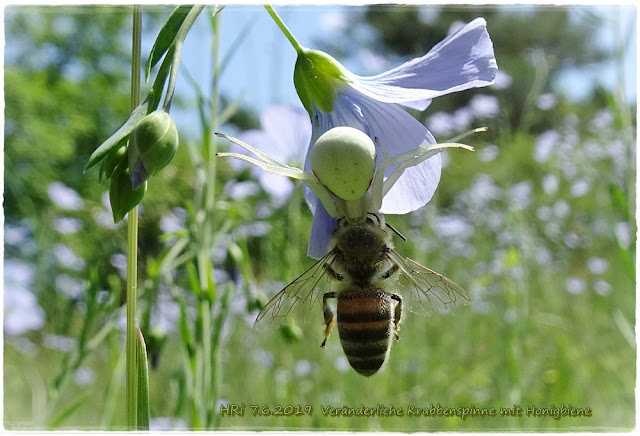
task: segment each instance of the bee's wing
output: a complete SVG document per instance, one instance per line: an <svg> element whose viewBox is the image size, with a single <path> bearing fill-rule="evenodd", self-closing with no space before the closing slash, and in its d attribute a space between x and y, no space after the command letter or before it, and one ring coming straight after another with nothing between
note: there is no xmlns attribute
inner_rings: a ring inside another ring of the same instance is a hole
<svg viewBox="0 0 640 436"><path fill-rule="evenodd" d="M292 316L301 321L305 321L310 317L309 312L323 294L332 290L332 286L337 282L336 278L328 271L335 260L336 255L335 251L331 251L277 294L265 305L256 318L255 324L260 322L275 323L284 322L285 318ZM319 311L323 310L320 304Z"/></svg>
<svg viewBox="0 0 640 436"><path fill-rule="evenodd" d="M398 292L405 297L404 302L412 312L422 315L435 311L445 312L450 310L457 304L468 304L471 300L469 294L460 286L446 277L419 264L390 248L388 255L390 260L398 266L397 287ZM406 301L407 296L410 300Z"/></svg>

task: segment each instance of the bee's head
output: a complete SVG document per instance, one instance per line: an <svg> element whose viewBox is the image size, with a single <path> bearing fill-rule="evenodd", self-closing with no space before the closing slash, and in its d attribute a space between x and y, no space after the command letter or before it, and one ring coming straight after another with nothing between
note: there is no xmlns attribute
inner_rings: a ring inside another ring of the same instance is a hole
<svg viewBox="0 0 640 436"><path fill-rule="evenodd" d="M374 258L380 255L389 243L389 238L385 228L384 218L380 214L368 213L364 220L356 223L350 222L345 218L339 219L337 227L334 231L333 235L336 247L342 252L345 257L363 262L370 261Z"/></svg>

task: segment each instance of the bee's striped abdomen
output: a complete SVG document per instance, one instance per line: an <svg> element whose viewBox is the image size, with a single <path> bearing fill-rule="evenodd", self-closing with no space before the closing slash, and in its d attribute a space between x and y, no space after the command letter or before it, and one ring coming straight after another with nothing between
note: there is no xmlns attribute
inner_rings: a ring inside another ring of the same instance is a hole
<svg viewBox="0 0 640 436"><path fill-rule="evenodd" d="M378 288L368 287L355 287L341 291L338 297L337 316L338 330L343 349L351 366L359 373L368 376L375 374L385 362L388 356L393 335L394 321L394 303L388 294Z"/></svg>

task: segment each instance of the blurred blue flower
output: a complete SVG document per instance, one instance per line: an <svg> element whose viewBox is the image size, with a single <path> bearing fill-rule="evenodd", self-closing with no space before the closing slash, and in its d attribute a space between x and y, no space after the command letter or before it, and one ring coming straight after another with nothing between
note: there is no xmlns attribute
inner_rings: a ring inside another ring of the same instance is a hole
<svg viewBox="0 0 640 436"><path fill-rule="evenodd" d="M298 377L304 377L308 375L312 370L312 364L307 360L300 360L295 363L294 367L294 371Z"/></svg>
<svg viewBox="0 0 640 436"><path fill-rule="evenodd" d="M58 232L62 234L73 234L78 232L83 228L83 224L81 220L76 218L62 217L55 217L52 222L52 228Z"/></svg>
<svg viewBox="0 0 640 436"><path fill-rule="evenodd" d="M85 290L85 285L82 280L70 276L66 274L59 274L55 279L55 285L58 291L59 291L67 296L72 299L79 299L84 294Z"/></svg>
<svg viewBox="0 0 640 436"><path fill-rule="evenodd" d="M587 261L587 266L590 271L594 274L604 274L607 270L609 266L609 262L605 259L600 257L592 256Z"/></svg>
<svg viewBox="0 0 640 436"><path fill-rule="evenodd" d="M623 221L616 224L614 228L614 232L619 243L623 248L627 249L631 246L632 237L631 226L629 222Z"/></svg>
<svg viewBox="0 0 640 436"><path fill-rule="evenodd" d="M179 418L169 417L154 417L149 420L149 430L153 432L168 431L178 431L182 432L186 431L188 427L186 423L183 419Z"/></svg>
<svg viewBox="0 0 640 436"><path fill-rule="evenodd" d="M75 371L73 375L74 381L78 386L86 386L91 384L95 381L96 377L95 371L87 367L80 367Z"/></svg>
<svg viewBox="0 0 640 436"><path fill-rule="evenodd" d="M21 335L31 330L38 330L44 325L45 317L45 313L38 303L36 296L29 290L35 278L35 274L33 266L17 259L7 259L4 264L4 307L4 318L3 322L4 328L4 332L8 335Z"/></svg>
<svg viewBox="0 0 640 436"><path fill-rule="evenodd" d="M513 80L511 76L505 72L501 70L497 71L494 85L493 83L493 88L499 90L508 89L511 85Z"/></svg>
<svg viewBox="0 0 640 436"><path fill-rule="evenodd" d="M558 132L554 130L547 130L538 136L535 142L533 157L538 162L544 162L548 160L552 155L560 140L560 136Z"/></svg>
<svg viewBox="0 0 640 436"><path fill-rule="evenodd" d="M469 104L472 114L477 118L491 118L495 117L498 113L500 109L498 99L494 96L478 94L472 98Z"/></svg>
<svg viewBox="0 0 640 436"><path fill-rule="evenodd" d="M85 266L85 260L81 257L77 255L73 250L66 245L62 243L57 243L52 248L52 253L56 259L58 264L62 267L78 271L81 271Z"/></svg>
<svg viewBox="0 0 640 436"><path fill-rule="evenodd" d="M609 295L612 291L612 286L607 282L601 279L599 279L595 281L593 285L595 292L603 296Z"/></svg>
<svg viewBox="0 0 640 436"><path fill-rule="evenodd" d="M364 132L380 146L382 153L378 153L378 165L384 157L393 157L425 145L436 143L435 137L425 127L397 104L422 111L428 106L432 98L453 92L493 84L498 68L484 18L478 18L451 34L426 54L376 76L364 77L353 74L325 53L306 49L299 52L294 78L297 91L312 121L312 133L309 149L322 134L337 126L349 126ZM420 164L407 169L384 198L380 212L392 214L405 214L423 206L432 198L440 178L441 164L440 155L435 155ZM335 221L326 211L319 200L309 189L305 189L305 196L314 217L308 255L317 258L325 254ZM305 161L305 170L310 172L309 151ZM390 175L394 167L385 169L385 178Z"/></svg>
<svg viewBox="0 0 640 436"><path fill-rule="evenodd" d="M43 340L44 347L49 349L62 351L63 352L69 352L75 349L77 345L77 339L70 337L62 335L46 334Z"/></svg>
<svg viewBox="0 0 640 436"><path fill-rule="evenodd" d="M253 145L270 155L286 163L303 163L304 155L311 138L311 126L308 115L302 108L285 105L276 105L266 109L260 116L261 130L248 130L237 136L242 141ZM256 171L255 175L265 191L270 194L276 207L282 206L290 196L294 186L292 180L261 171ZM232 159L233 163L242 161Z"/></svg>
<svg viewBox="0 0 640 436"><path fill-rule="evenodd" d="M179 231L184 228L188 217L188 213L186 209L179 207L173 207L169 215L163 216L160 218L159 225L160 229L165 233L174 233Z"/></svg>
<svg viewBox="0 0 640 436"><path fill-rule="evenodd" d="M554 107L557 102L557 98L554 94L550 93L546 93L538 96L536 100L536 106L540 109L545 111L550 109Z"/></svg>
<svg viewBox="0 0 640 436"><path fill-rule="evenodd" d="M47 190L49 196L53 203L62 209L69 210L79 210L84 206L84 202L78 193L61 182L53 182L48 185Z"/></svg>
<svg viewBox="0 0 640 436"><path fill-rule="evenodd" d="M586 288L586 284L584 280L579 278L571 277L565 281L565 287L566 291L572 294L579 294L583 292Z"/></svg>

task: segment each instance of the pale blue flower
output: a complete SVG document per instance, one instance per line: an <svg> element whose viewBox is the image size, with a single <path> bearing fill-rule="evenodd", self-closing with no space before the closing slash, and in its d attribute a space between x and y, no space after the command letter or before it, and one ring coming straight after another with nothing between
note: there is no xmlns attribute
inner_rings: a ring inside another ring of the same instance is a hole
<svg viewBox="0 0 640 436"><path fill-rule="evenodd" d="M498 100L495 96L485 95L480 94L473 97L469 104L472 114L477 118L491 118L495 117L498 113L500 109Z"/></svg>
<svg viewBox="0 0 640 436"><path fill-rule="evenodd" d="M609 266L609 262L605 259L597 256L591 256L587 261L587 266L590 271L595 274L604 274L607 270Z"/></svg>
<svg viewBox="0 0 640 436"><path fill-rule="evenodd" d="M585 281L579 278L572 277L565 280L565 287L566 291L572 294L580 294L586 289L586 285Z"/></svg>
<svg viewBox="0 0 640 436"><path fill-rule="evenodd" d="M44 325L45 319L45 313L38 303L37 298L30 290L35 279L34 267L20 260L8 258L4 264L4 304L3 309L4 317L3 322L5 334L18 336L32 330L39 330Z"/></svg>
<svg viewBox="0 0 640 436"><path fill-rule="evenodd" d="M70 337L62 335L47 334L44 338L43 343L44 347L52 350L56 350L64 352L70 352L76 348L77 344L77 339Z"/></svg>
<svg viewBox="0 0 640 436"><path fill-rule="evenodd" d="M607 282L601 279L599 279L595 281L593 285L595 292L603 296L609 295L612 291L613 289L611 285Z"/></svg>
<svg viewBox="0 0 640 436"><path fill-rule="evenodd" d="M67 296L72 299L77 299L81 298L85 291L85 285L82 280L72 277L67 274L59 274L55 279L55 283L56 289Z"/></svg>
<svg viewBox="0 0 640 436"><path fill-rule="evenodd" d="M306 49L299 53L294 78L299 95L311 118L312 132L309 149L322 134L337 126L350 126L365 133L380 146L382 153L378 153L378 164L386 157L393 157L425 145L436 143L435 137L425 127L398 105L421 110L428 106L432 98L453 92L492 84L495 79L497 67L492 44L487 31L485 19L478 18L451 34L426 54L376 76L366 77L358 76L348 71L332 58L324 53ZM390 214L405 214L423 206L432 198L440 178L441 164L440 155L435 155L422 163L407 169L384 198L380 212ZM306 188L305 195L314 217L308 255L317 259L325 254L336 220L328 214L316 196ZM310 170L308 151L305 163L306 172ZM385 169L385 176L390 175L394 167Z"/></svg>
<svg viewBox="0 0 640 436"><path fill-rule="evenodd" d="M59 265L66 268L78 271L82 270L85 266L85 260L81 257L77 255L73 250L66 245L62 243L58 243L53 246L51 250Z"/></svg>
<svg viewBox="0 0 640 436"><path fill-rule="evenodd" d="M62 209L69 210L79 210L84 206L84 202L78 193L61 182L53 182L48 185L47 190L49 196L53 203Z"/></svg>
<svg viewBox="0 0 640 436"><path fill-rule="evenodd" d="M79 232L83 227L83 222L79 219L75 218L63 217L55 217L52 222L52 228L58 232L62 234L73 234Z"/></svg>
<svg viewBox="0 0 640 436"><path fill-rule="evenodd" d="M496 74L495 81L492 88L499 90L503 90L509 88L511 85L513 80L511 76L505 72L499 69Z"/></svg>

